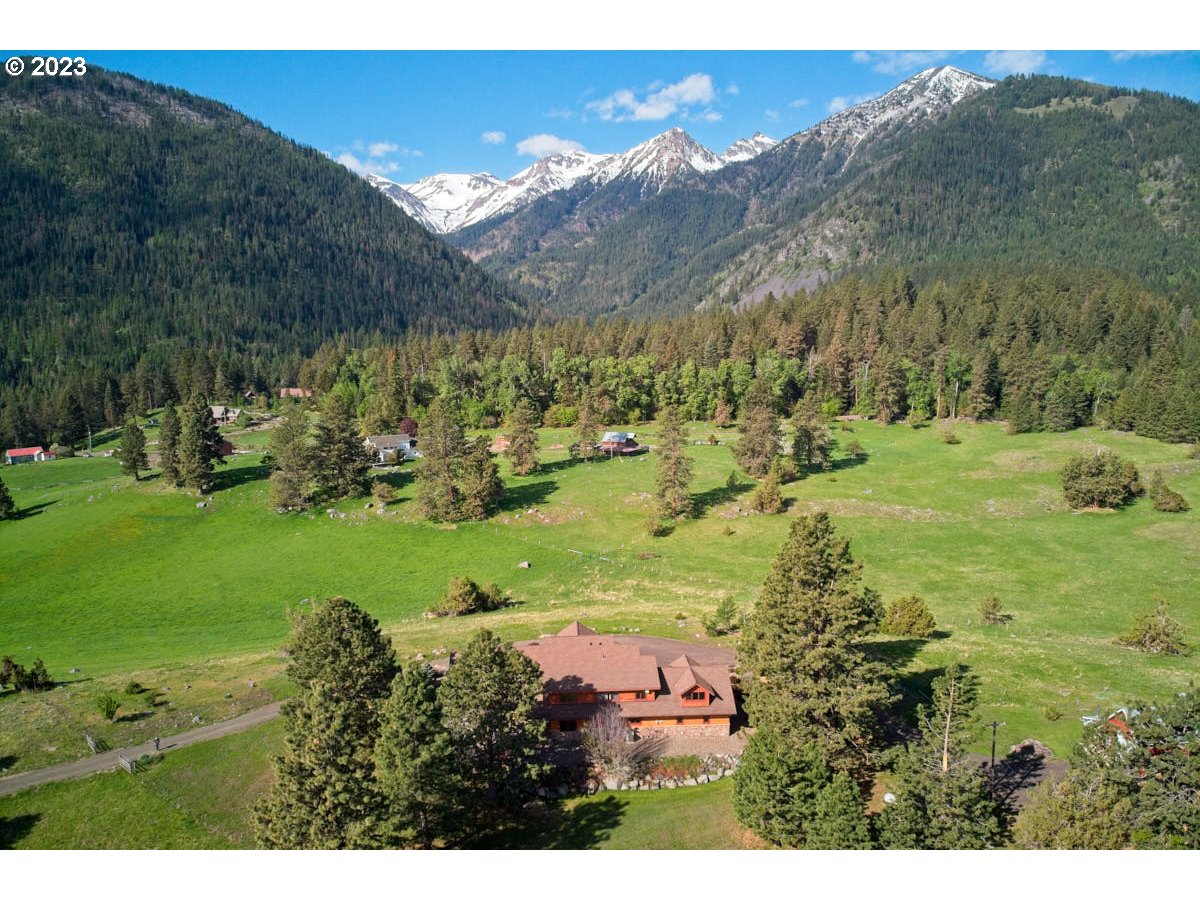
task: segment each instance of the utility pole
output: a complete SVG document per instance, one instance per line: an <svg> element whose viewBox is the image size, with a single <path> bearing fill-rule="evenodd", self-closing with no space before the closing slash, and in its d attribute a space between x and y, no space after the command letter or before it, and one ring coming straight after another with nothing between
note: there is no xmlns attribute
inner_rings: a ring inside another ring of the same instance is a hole
<svg viewBox="0 0 1200 900"><path fill-rule="evenodd" d="M993 720L985 726L992 728L991 760L989 773L992 792L994 793L995 785L996 744L998 728L1003 726L1005 723Z"/></svg>

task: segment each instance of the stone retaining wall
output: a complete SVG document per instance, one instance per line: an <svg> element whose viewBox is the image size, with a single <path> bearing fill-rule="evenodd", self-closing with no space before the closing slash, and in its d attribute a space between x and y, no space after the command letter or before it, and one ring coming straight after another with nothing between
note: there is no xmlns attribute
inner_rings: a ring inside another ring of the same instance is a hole
<svg viewBox="0 0 1200 900"><path fill-rule="evenodd" d="M626 781L615 778L597 779L590 779L587 788L589 794L597 793L601 790L655 790L697 785L713 782L734 773L741 758L733 755L708 757L701 759L705 769L699 775L676 778L659 778L647 775L630 779Z"/></svg>

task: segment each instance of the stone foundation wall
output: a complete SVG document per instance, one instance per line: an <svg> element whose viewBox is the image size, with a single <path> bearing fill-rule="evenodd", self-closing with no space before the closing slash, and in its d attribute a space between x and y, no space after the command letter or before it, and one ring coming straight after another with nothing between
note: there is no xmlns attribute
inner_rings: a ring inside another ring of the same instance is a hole
<svg viewBox="0 0 1200 900"><path fill-rule="evenodd" d="M635 729L640 736L660 735L667 738L684 737L726 737L730 735L730 727L727 722L720 724L661 726L663 727L640 726Z"/></svg>

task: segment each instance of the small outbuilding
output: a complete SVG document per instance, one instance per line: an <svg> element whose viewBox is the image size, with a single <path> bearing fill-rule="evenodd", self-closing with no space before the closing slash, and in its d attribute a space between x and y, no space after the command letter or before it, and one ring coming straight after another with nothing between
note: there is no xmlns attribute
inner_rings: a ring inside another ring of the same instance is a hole
<svg viewBox="0 0 1200 900"><path fill-rule="evenodd" d="M604 433L598 448L603 453L613 456L619 455L624 456L644 452L646 448L639 444L634 433L621 431L610 431Z"/></svg>
<svg viewBox="0 0 1200 900"><path fill-rule="evenodd" d="M55 454L47 451L41 446L10 449L5 451L5 465L12 465L48 461L56 459Z"/></svg>

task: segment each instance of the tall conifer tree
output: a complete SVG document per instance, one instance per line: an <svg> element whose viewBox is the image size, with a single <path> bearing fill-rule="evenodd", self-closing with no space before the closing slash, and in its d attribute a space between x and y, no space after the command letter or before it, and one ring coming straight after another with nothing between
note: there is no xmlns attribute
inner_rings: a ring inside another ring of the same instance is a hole
<svg viewBox="0 0 1200 900"><path fill-rule="evenodd" d="M431 669L422 663L404 667L394 679L390 696L382 705L380 733L375 750L378 781L387 806L387 829L393 840L408 846L432 847L435 839L445 838L456 829L461 799L461 781L455 749L444 726L441 706L437 697L437 681Z"/></svg>
<svg viewBox="0 0 1200 900"><path fill-rule="evenodd" d="M317 489L323 498L328 499L362 496L370 490L372 457L358 433L350 406L340 395L330 393L322 406L321 414L314 428L314 438L311 456L311 473Z"/></svg>
<svg viewBox="0 0 1200 900"><path fill-rule="evenodd" d="M135 481L139 480L139 470L148 468L148 463L146 451L146 441L144 433L133 418L127 421L122 433L122 441L119 451L119 461L122 469L125 473L133 476Z"/></svg>
<svg viewBox="0 0 1200 900"><path fill-rule="evenodd" d="M280 423L272 432L270 447L272 471L270 478L272 502L276 509L284 511L297 511L308 508L311 476L312 451L309 445L309 427L303 407L294 403L285 413Z"/></svg>
<svg viewBox="0 0 1200 900"><path fill-rule="evenodd" d="M222 440L208 405L201 395L195 394L185 405L181 420L178 447L178 477L182 485L205 495L213 490L213 463L225 463L221 453Z"/></svg>
<svg viewBox="0 0 1200 900"><path fill-rule="evenodd" d="M537 412L531 401L523 398L513 410L509 442L506 454L511 464L513 473L522 476L530 475L539 471L537 426L538 420Z"/></svg>
<svg viewBox="0 0 1200 900"><path fill-rule="evenodd" d="M463 518L481 520L494 511L504 495L504 486L497 465L490 452L487 439L481 436L468 443L461 465L461 475L460 486L462 499L460 509Z"/></svg>
<svg viewBox="0 0 1200 900"><path fill-rule="evenodd" d="M425 419L421 426L421 447L422 457L417 477L417 497L419 508L425 517L436 522L457 520L461 515L461 494L456 480L465 446L465 438L456 407L444 397L438 396L429 405Z"/></svg>
<svg viewBox="0 0 1200 900"><path fill-rule="evenodd" d="M692 509L692 500L689 489L693 468L686 451L686 434L677 408L668 406L660 414L660 439L656 451L657 460L656 483L656 502L659 514L664 517L675 518L689 515Z"/></svg>
<svg viewBox="0 0 1200 900"><path fill-rule="evenodd" d="M159 451L161 472L163 481L172 486L180 486L178 447L180 432L180 423L177 411L173 402L168 402L163 409L159 432Z"/></svg>
<svg viewBox="0 0 1200 900"><path fill-rule="evenodd" d="M863 641L874 632L882 612L877 593L860 585L861 566L852 559L848 541L837 537L826 512L798 517L779 552L743 631L739 654L743 684L748 685L748 707L753 725L771 724L793 739L817 742L832 767L843 771L858 770L869 764L871 751L877 742L877 713L891 701L888 669L867 657Z"/></svg>

